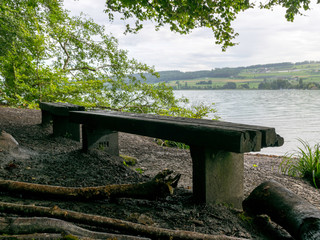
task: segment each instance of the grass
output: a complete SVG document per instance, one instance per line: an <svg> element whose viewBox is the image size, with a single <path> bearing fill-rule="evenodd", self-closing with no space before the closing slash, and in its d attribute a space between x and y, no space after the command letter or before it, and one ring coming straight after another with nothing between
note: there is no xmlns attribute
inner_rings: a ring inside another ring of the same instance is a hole
<svg viewBox="0 0 320 240"><path fill-rule="evenodd" d="M303 147L299 147L297 152L290 155L284 158L280 165L280 171L291 176L297 177L301 177L309 181L317 188L320 186L320 145L316 144L312 148L309 143L300 139L299 140Z"/></svg>
<svg viewBox="0 0 320 240"><path fill-rule="evenodd" d="M166 147L170 147L182 149L190 149L190 146L183 143L169 140L155 139L155 141L158 145Z"/></svg>

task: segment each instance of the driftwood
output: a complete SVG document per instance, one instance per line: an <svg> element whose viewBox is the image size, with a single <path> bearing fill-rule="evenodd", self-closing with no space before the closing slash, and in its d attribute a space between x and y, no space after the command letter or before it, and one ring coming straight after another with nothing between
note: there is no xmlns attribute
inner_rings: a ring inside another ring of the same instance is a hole
<svg viewBox="0 0 320 240"><path fill-rule="evenodd" d="M87 214L66 210L61 209L57 207L51 208L45 207L41 207L29 205L23 205L10 203L0 202L0 212L18 214L33 216L37 216L61 219L62 220L78 223L100 227L106 229L112 229L112 230L133 235L137 235L147 237L154 239L167 239L174 240L178 239L195 240L205 239L210 240L244 240L241 238L231 237L223 235L211 235L187 231L179 230L173 230L143 225L122 220L110 218L102 216Z"/></svg>
<svg viewBox="0 0 320 240"><path fill-rule="evenodd" d="M10 235L4 235L0 236L0 240L38 240L53 240L62 239L63 235L62 234L50 233L36 233L32 234L28 234ZM82 240L92 240L89 238L79 238Z"/></svg>
<svg viewBox="0 0 320 240"><path fill-rule="evenodd" d="M144 238L140 237L106 233L90 231L86 229L77 226L71 223L62 220L51 218L41 217L23 218L17 217L19 218L6 217L8 218L0 218L0 230L1 234L9 234L13 237L24 239L59 239L67 235L71 235L76 237L79 239L106 239L129 240L151 240L148 238ZM61 233L58 235L56 234Z"/></svg>
<svg viewBox="0 0 320 240"><path fill-rule="evenodd" d="M256 188L243 203L243 208L247 213L255 215L266 214L271 218L271 220L283 227L294 239L301 240L320 240L320 210L302 198L287 189L275 181L269 181L263 183Z"/></svg>
<svg viewBox="0 0 320 240"><path fill-rule="evenodd" d="M86 200L93 200L109 198L115 198L124 197L131 198L154 199L161 197L165 197L172 194L177 185L181 175L179 174L174 177L169 176L173 172L169 170L164 170L156 175L153 179L147 182L132 184L120 184L91 187L85 187L79 188L45 185L22 182L7 180L0 180L0 191L4 191L22 194L28 194L34 196L39 196L42 198L48 197L49 198L56 198Z"/></svg>

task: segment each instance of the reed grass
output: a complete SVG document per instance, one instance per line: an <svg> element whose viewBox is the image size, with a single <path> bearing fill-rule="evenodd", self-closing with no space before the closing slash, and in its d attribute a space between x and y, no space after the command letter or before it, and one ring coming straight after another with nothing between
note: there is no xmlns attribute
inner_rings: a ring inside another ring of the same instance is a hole
<svg viewBox="0 0 320 240"><path fill-rule="evenodd" d="M300 139L299 140L303 147L299 147L297 151L292 154L285 156L284 160L280 163L280 171L285 174L296 177L301 177L309 181L317 188L320 186L320 145L316 143L313 147L307 142Z"/></svg>

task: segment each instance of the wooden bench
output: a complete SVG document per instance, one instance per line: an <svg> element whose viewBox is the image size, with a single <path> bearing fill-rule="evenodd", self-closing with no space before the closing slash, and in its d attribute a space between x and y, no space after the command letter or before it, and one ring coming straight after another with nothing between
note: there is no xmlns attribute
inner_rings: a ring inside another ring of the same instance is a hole
<svg viewBox="0 0 320 240"><path fill-rule="evenodd" d="M118 131L123 132L153 137L185 143L190 145L191 156L193 163L193 192L196 202L215 203L227 203L232 205L237 208L241 208L241 204L243 199L244 157L245 152L259 151L263 147L281 146L283 143L283 138L277 135L274 128L231 123L229 122L195 119L171 117L129 113L98 111L89 112L81 111L72 111L70 114L70 121L77 123L82 124L83 144L84 151L94 146L104 147L105 149L113 154L119 154L117 134Z"/></svg>
<svg viewBox="0 0 320 240"><path fill-rule="evenodd" d="M53 124L53 136L61 136L70 138L79 142L81 137L80 124L74 123L69 121L69 111L84 111L85 107L67 103L53 103L41 102L40 107L42 115L42 121L41 125L46 126L52 122Z"/></svg>

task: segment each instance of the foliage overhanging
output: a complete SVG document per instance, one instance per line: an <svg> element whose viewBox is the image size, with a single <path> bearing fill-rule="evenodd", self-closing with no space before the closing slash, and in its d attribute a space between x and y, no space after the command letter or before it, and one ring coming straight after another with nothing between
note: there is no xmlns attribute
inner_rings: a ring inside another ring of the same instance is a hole
<svg viewBox="0 0 320 240"><path fill-rule="evenodd" d="M68 12L62 8L63 1L33 0L3 0L0 4L0 60L0 102L5 102L11 105L18 106L36 107L40 101L58 101L84 105L88 107L96 107L121 111L153 113L196 117L200 114L191 108L181 107L181 103L186 103L187 99L176 99L171 88L163 84L151 85L146 83L144 75L146 73L157 75L153 68L141 63L134 59L129 59L126 51L119 49L117 41L111 34L105 34L105 29L84 16L70 17ZM137 74L140 74L142 78L137 79ZM215 109L207 108L209 112Z"/></svg>
<svg viewBox="0 0 320 240"><path fill-rule="evenodd" d="M190 0L145 0L141 1L119 0L107 0L105 12L107 13L110 20L114 20L114 12L121 13L121 20L135 19L135 25L126 24L126 32L131 32L135 33L143 28L143 23L148 20L155 22L156 30L165 25L169 25L171 30L183 34L187 34L194 29L203 27L211 29L216 40L216 44L220 44L223 51L236 44L234 40L238 34L234 30L231 23L236 19L237 15L241 12L254 7L257 1L243 0L228 1L222 0L213 1L211 0L202 0L198 1ZM281 6L287 9L285 16L288 21L293 21L296 15L302 15L301 10L310 10L310 0L269 0L259 5L260 8L271 9L275 6Z"/></svg>

